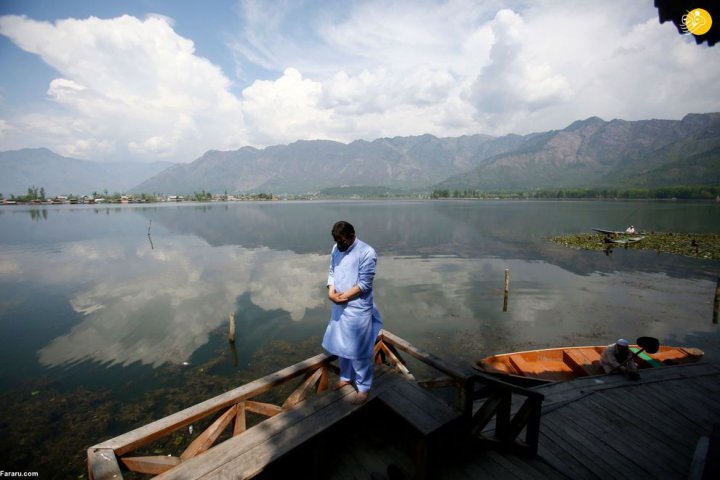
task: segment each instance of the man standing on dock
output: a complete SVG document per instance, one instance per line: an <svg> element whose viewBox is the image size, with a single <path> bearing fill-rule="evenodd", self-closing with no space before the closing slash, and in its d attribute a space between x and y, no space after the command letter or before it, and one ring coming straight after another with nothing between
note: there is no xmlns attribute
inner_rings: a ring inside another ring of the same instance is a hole
<svg viewBox="0 0 720 480"><path fill-rule="evenodd" d="M377 336L382 326L380 315L373 301L373 284L377 259L376 253L372 247L356 238L354 227L349 222L339 221L332 227L332 236L336 243L332 250L327 284L328 297L333 304L331 317L321 345L329 352L339 357L340 369L340 379L334 388L338 389L353 383L357 391L350 401L358 406L366 401L372 384L374 371L372 360L372 353Z"/></svg>

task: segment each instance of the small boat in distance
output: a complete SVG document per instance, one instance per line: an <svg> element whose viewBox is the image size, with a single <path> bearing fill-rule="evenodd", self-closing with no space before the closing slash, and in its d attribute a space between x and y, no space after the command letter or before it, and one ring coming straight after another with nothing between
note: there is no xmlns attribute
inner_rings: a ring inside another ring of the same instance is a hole
<svg viewBox="0 0 720 480"><path fill-rule="evenodd" d="M625 245L639 242L646 237L642 235L636 235L634 227L630 227L627 231L619 231L596 228L592 228L592 230L605 236L603 239L605 243L609 243Z"/></svg>
<svg viewBox="0 0 720 480"><path fill-rule="evenodd" d="M593 231L606 235L626 235L629 233L625 231L611 230L596 228L592 228Z"/></svg>
<svg viewBox="0 0 720 480"><path fill-rule="evenodd" d="M600 357L606 346L581 346L577 347L564 347L509 353L490 356L477 361L475 368L485 373L503 375L512 383L523 384L536 384L570 380L580 377L600 375L605 374L599 364ZM660 346L657 352L650 354L641 350L637 345L631 345L630 350L634 353L640 352L635 359L639 369L654 368L665 366L697 362L705 353L700 349L688 347Z"/></svg>

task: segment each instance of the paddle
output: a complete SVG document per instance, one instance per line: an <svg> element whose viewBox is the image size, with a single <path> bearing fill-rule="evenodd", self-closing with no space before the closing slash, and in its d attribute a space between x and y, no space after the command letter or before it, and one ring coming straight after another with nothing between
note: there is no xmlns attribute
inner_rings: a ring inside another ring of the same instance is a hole
<svg viewBox="0 0 720 480"><path fill-rule="evenodd" d="M613 373L638 356L642 353L645 352L652 354L656 353L659 349L660 343L658 339L653 337L640 337L636 339L636 344L641 347L638 351L633 353L629 358L613 369L610 373Z"/></svg>

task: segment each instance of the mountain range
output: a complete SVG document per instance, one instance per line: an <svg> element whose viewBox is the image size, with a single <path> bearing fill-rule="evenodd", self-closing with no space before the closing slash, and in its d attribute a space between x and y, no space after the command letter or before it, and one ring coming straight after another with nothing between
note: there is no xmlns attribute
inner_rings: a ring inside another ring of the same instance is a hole
<svg viewBox="0 0 720 480"><path fill-rule="evenodd" d="M171 166L171 162L161 162L145 163L137 162L111 163L83 160L61 156L45 148L35 148L0 152L0 193L7 197L11 194L20 195L27 193L28 187L44 188L47 195L89 194L106 190L110 193L126 191Z"/></svg>
<svg viewBox="0 0 720 480"><path fill-rule="evenodd" d="M371 142L360 140L347 144L323 140L303 141L260 149L245 147L235 151L210 151L190 164L177 164L135 187L136 192L167 192L188 193L193 191L303 193L339 186L382 186L398 189L452 189L519 190L555 188L628 187L652 188L673 185L720 185L720 113L688 114L681 120L605 121L596 117L574 122L565 129L525 135L509 135L498 137L474 135L451 138L439 138L429 135L377 139Z"/></svg>
<svg viewBox="0 0 720 480"><path fill-rule="evenodd" d="M372 141L358 140L348 144L325 140L302 141L263 148L244 147L233 151L209 151L189 164L107 164L64 158L44 149L0 152L0 192L22 193L31 185L43 186L47 192L87 192L100 190L176 194L206 191L216 193L266 192L300 194L339 186L375 186L416 191L438 189L523 190L559 188L651 188L682 185L720 185L720 113L689 114L680 120L605 121L597 117L576 121L564 129L525 135L512 134L498 137L481 134L442 139L431 135L385 138Z"/></svg>

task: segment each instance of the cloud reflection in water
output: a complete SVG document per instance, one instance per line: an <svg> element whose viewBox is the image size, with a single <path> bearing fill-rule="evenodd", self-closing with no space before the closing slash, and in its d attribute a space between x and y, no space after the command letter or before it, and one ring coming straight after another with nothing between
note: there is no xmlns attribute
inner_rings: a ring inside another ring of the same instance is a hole
<svg viewBox="0 0 720 480"><path fill-rule="evenodd" d="M69 302L82 319L67 333L52 340L38 351L39 362L45 366L70 365L88 360L110 365L182 363L209 340L210 333L225 324L229 313L238 310L238 299L243 296L263 311L284 311L295 322L307 320L307 311L324 316L330 312L324 289L329 255L226 245L212 247L197 236L169 236L153 251L145 243L123 244L111 238L68 244L52 251L22 250L0 254L1 275L6 279L44 284L75 283ZM379 255L376 298L388 329L408 338L435 333L478 332L493 341L533 345L550 345L598 334L610 338L623 331L626 336L643 335L683 337L683 332L710 330L701 304L677 301L700 296L707 286L705 281L672 279L653 273L624 273L579 275L547 262L482 258L395 256ZM511 268L511 292L509 312L501 313L504 269ZM320 326L312 335L323 334ZM677 318L687 319L678 326Z"/></svg>

